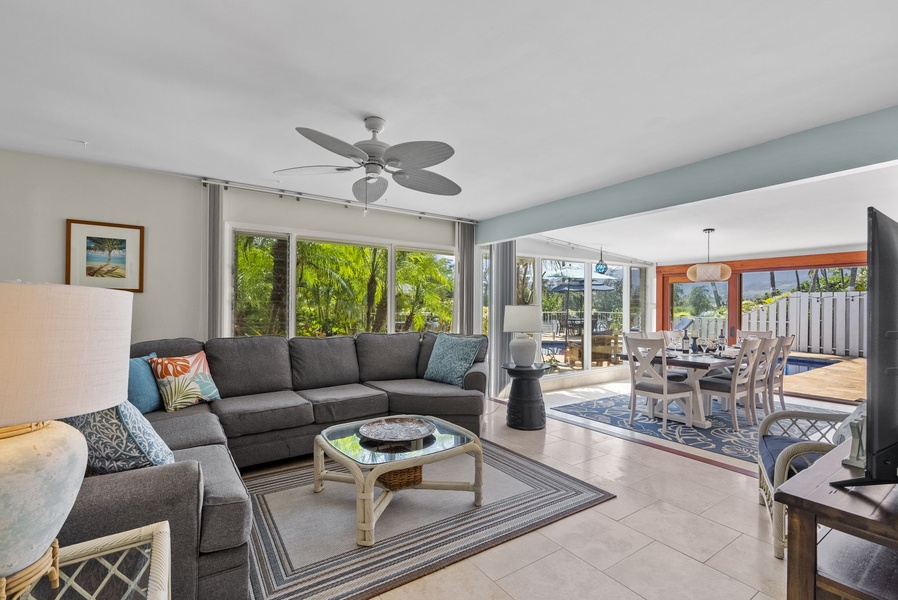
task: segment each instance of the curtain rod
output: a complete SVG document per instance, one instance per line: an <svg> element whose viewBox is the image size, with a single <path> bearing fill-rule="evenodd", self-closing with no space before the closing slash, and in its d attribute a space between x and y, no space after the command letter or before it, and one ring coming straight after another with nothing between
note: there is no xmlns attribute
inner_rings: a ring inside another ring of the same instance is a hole
<svg viewBox="0 0 898 600"><path fill-rule="evenodd" d="M553 238L541 234L537 234L532 237L551 245L572 249L586 250L592 252L600 253L603 248L597 248ZM649 266L653 266L653 263L643 260L610 252L608 254L616 259L629 262L628 263Z"/></svg>
<svg viewBox="0 0 898 600"><path fill-rule="evenodd" d="M251 191L273 194L282 197L286 196L293 197L298 201L304 199L364 208L361 203L343 199L301 192L296 192L256 185L239 183L209 178L202 178L202 185L213 184L221 185L226 189L230 187ZM421 218L425 217L433 219L465 223L477 224L479 221L444 215L395 207L384 206L375 204L367 204L368 209L414 216Z"/></svg>

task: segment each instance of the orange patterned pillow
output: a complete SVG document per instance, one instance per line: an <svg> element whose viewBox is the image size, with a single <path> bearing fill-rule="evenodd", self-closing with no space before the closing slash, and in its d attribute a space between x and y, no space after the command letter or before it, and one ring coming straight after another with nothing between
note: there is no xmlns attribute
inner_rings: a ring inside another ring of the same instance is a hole
<svg viewBox="0 0 898 600"><path fill-rule="evenodd" d="M193 355L178 357L169 357L149 358L148 361L152 369L166 410L171 412L197 404L201 401L210 401L220 399L220 394L212 378L205 353L201 351Z"/></svg>

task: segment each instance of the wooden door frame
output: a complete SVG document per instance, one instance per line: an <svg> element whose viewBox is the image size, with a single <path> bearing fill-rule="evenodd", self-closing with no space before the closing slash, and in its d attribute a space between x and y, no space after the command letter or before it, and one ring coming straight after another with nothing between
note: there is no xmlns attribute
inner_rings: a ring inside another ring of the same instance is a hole
<svg viewBox="0 0 898 600"><path fill-rule="evenodd" d="M748 272L813 269L818 268L859 267L867 266L867 251L846 252L727 261L722 261L732 269L732 273L727 282L728 286L727 303L728 307L741 307L742 287L742 274ZM671 283L691 283L686 276L686 271L692 264L660 266L656 267L656 330L670 329L673 325L669 318L671 310ZM741 315L741 309L736 313L728 309L728 338L730 343L734 341L735 330L741 326L736 315Z"/></svg>

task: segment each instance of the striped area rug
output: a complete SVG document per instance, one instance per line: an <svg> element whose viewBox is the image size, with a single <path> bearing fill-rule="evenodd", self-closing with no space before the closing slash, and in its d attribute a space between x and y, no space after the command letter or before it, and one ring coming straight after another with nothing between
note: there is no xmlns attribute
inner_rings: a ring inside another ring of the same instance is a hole
<svg viewBox="0 0 898 600"><path fill-rule="evenodd" d="M245 476L253 507L253 529L251 539L251 578L254 600L302 599L307 600L358 600L369 598L571 514L613 498L612 494L484 440L484 494L482 507L474 507L472 492L406 489L398 492L376 524L374 547L358 547L355 542L355 494L353 485L327 481L322 492L314 494L311 464L274 473ZM473 457L465 455L423 466L425 480L470 481L473 476Z"/></svg>

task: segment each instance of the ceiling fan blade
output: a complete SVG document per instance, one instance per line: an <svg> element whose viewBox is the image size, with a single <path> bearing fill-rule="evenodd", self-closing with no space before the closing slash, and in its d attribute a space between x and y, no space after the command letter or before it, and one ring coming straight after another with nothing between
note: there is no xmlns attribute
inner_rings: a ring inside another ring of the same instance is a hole
<svg viewBox="0 0 898 600"><path fill-rule="evenodd" d="M401 186L414 190L427 193L450 196L459 194L462 190L456 183L445 177L429 171L420 169L418 170L401 170L393 173L394 180Z"/></svg>
<svg viewBox="0 0 898 600"><path fill-rule="evenodd" d="M450 158L454 153L454 148L442 142L430 141L416 141L397 144L388 148L384 154L383 159L387 166L406 170L411 169L420 169L436 165Z"/></svg>
<svg viewBox="0 0 898 600"><path fill-rule="evenodd" d="M305 166L283 169L275 171L274 174L283 175L307 175L336 174L348 172L361 167L359 166L345 166L323 165L313 165L311 166Z"/></svg>
<svg viewBox="0 0 898 600"><path fill-rule="evenodd" d="M353 145L321 132L309 128L299 127L295 127L296 131L311 141L332 152L350 159L360 164L368 160L368 156L364 151Z"/></svg>
<svg viewBox="0 0 898 600"><path fill-rule="evenodd" d="M387 180L383 177L379 177L371 181L364 177L355 182L352 187L353 194L359 202L367 203L371 203L375 202L381 198L387 190L388 184Z"/></svg>

